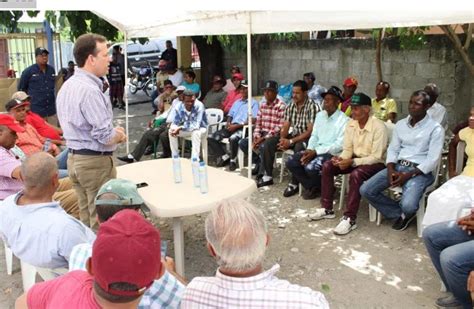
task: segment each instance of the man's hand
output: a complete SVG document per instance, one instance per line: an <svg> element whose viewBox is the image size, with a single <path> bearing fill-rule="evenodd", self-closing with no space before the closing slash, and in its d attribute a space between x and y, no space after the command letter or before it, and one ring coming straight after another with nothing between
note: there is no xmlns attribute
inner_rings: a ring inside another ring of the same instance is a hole
<svg viewBox="0 0 474 309"><path fill-rule="evenodd" d="M467 290L471 292L471 293L474 292L474 271L471 271L468 278Z"/></svg>
<svg viewBox="0 0 474 309"><path fill-rule="evenodd" d="M412 174L410 173L400 172L398 173L393 173L396 175L392 176L391 188L392 187L403 186L411 177L412 179Z"/></svg>
<svg viewBox="0 0 474 309"><path fill-rule="evenodd" d="M116 136L117 144L123 143L127 141L127 137L123 128L121 127L117 127L115 128Z"/></svg>
<svg viewBox="0 0 474 309"><path fill-rule="evenodd" d="M232 133L238 130L239 128L240 130L240 125L238 124L228 124L227 126L227 130L231 132Z"/></svg>
<svg viewBox="0 0 474 309"><path fill-rule="evenodd" d="M334 166L338 166L339 162L343 159L341 157L337 156L333 156L331 159L331 161Z"/></svg>
<svg viewBox="0 0 474 309"><path fill-rule="evenodd" d="M280 140L277 146L278 149L283 151L289 149L289 148L291 144L290 145L290 140L285 138L280 138Z"/></svg>
<svg viewBox="0 0 474 309"><path fill-rule="evenodd" d="M302 165L306 165L310 162L315 158L317 154L315 150L305 150L302 155L300 161L300 162Z"/></svg>
<svg viewBox="0 0 474 309"><path fill-rule="evenodd" d="M347 159L341 159L336 165L342 170L344 170L348 168L352 165L353 161L353 159L351 158Z"/></svg>
<svg viewBox="0 0 474 309"><path fill-rule="evenodd" d="M54 148L50 146L47 151L47 153L48 153L53 156L56 156L56 152Z"/></svg>
<svg viewBox="0 0 474 309"><path fill-rule="evenodd" d="M398 172L394 169L393 164L389 164L388 166L387 164L387 179L390 186L393 186L394 180L398 178Z"/></svg>
<svg viewBox="0 0 474 309"><path fill-rule="evenodd" d="M252 148L255 150L257 150L261 143L263 143L265 139L264 137L259 137L254 139Z"/></svg>
<svg viewBox="0 0 474 309"><path fill-rule="evenodd" d="M458 218L457 224L465 231L471 236L474 231L474 209L471 209L471 214L468 215L459 219Z"/></svg>
<svg viewBox="0 0 474 309"><path fill-rule="evenodd" d="M166 270L170 272L176 272L175 262L174 261L171 257L166 256L160 260L162 260L162 263Z"/></svg>
<svg viewBox="0 0 474 309"><path fill-rule="evenodd" d="M171 136L175 137L178 136L181 129L181 127L177 127L177 128L173 130L171 128L170 131Z"/></svg>

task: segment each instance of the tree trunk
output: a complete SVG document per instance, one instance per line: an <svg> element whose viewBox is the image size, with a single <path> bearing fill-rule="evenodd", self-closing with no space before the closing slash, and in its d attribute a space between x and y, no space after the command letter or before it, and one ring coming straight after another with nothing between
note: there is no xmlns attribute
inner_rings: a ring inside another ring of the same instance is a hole
<svg viewBox="0 0 474 309"><path fill-rule="evenodd" d="M381 56L381 47L382 43L383 29L380 29L378 35L377 34L376 47L376 61L377 77L379 82L383 81L382 67L381 62L382 61Z"/></svg>
<svg viewBox="0 0 474 309"><path fill-rule="evenodd" d="M440 26L440 27L447 36L452 42L455 48L461 56L461 57L466 65L472 77L473 75L474 78L474 65L471 60L468 53L464 48L458 36L451 27L452 26L446 25L448 26ZM466 41L466 42L465 46L469 47L469 41ZM466 38L469 40L472 38ZM472 28L470 31L471 31L472 34Z"/></svg>
<svg viewBox="0 0 474 309"><path fill-rule="evenodd" d="M214 37L212 37L212 41L209 45L206 37L202 36L192 36L191 38L196 45L198 50L201 66L201 92L202 90L201 98L204 98L207 92L211 88L212 80L213 76L217 74L223 76L224 71L223 64L223 50L221 45L219 41Z"/></svg>

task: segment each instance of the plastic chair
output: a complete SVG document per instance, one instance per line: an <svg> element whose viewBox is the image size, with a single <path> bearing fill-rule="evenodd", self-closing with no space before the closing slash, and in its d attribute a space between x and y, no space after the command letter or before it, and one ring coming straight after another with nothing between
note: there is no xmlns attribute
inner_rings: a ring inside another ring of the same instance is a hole
<svg viewBox="0 0 474 309"><path fill-rule="evenodd" d="M36 280L36 274L37 272L36 267L21 260L20 259L23 288L24 292L26 292L35 284Z"/></svg>
<svg viewBox="0 0 474 309"><path fill-rule="evenodd" d="M282 183L283 179L284 170L286 165L286 161L287 157L294 154L294 151L291 149L289 149L282 152L281 160L280 177L280 183Z"/></svg>
<svg viewBox="0 0 474 309"><path fill-rule="evenodd" d="M7 274L10 275L12 275L13 254L13 253L11 250L7 245L5 241L4 242L4 247L6 263Z"/></svg>
<svg viewBox="0 0 474 309"><path fill-rule="evenodd" d="M464 154L466 146L466 144L464 141L460 141L457 146L456 151L456 162L455 169L456 167L456 172L458 175L462 173L462 171L464 163Z"/></svg>

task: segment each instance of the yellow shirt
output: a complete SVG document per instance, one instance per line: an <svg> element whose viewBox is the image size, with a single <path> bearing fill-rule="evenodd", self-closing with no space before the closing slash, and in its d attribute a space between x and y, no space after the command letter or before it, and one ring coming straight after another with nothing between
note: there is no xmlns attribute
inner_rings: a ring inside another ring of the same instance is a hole
<svg viewBox="0 0 474 309"><path fill-rule="evenodd" d="M391 113L397 113L397 105L394 99L388 98L387 97L382 100L378 101L374 98L373 100L372 98L372 108L374 116L379 119L385 122L386 121L388 120L388 115Z"/></svg>
<svg viewBox="0 0 474 309"><path fill-rule="evenodd" d="M467 154L468 158L465 168L463 170L462 175L472 177L474 177L474 129L472 129L468 127L465 128L459 131L459 135L460 139L466 143L465 153Z"/></svg>
<svg viewBox="0 0 474 309"><path fill-rule="evenodd" d="M347 124L344 135L343 147L343 151L340 157L344 159L353 158L355 166L364 165L370 165L378 163L384 163L388 140L388 134L384 123L378 119L371 117L370 116L363 130L361 129L357 120L351 119Z"/></svg>

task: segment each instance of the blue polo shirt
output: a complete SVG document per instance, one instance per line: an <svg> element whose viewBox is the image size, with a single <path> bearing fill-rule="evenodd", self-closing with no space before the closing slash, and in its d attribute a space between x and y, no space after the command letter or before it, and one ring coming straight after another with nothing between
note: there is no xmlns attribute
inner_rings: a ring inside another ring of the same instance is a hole
<svg viewBox="0 0 474 309"><path fill-rule="evenodd" d="M55 82L56 74L54 68L48 64L44 73L37 64L33 64L33 65L25 69L22 73L18 87L18 91L23 91L31 96L31 110L35 113L43 117L51 116L56 114L55 95Z"/></svg>
<svg viewBox="0 0 474 309"><path fill-rule="evenodd" d="M247 123L248 113L248 99L245 100L239 99L233 105L228 114L228 116L232 117L232 124L243 124ZM258 102L254 99L252 99L252 117L256 119L259 107Z"/></svg>

